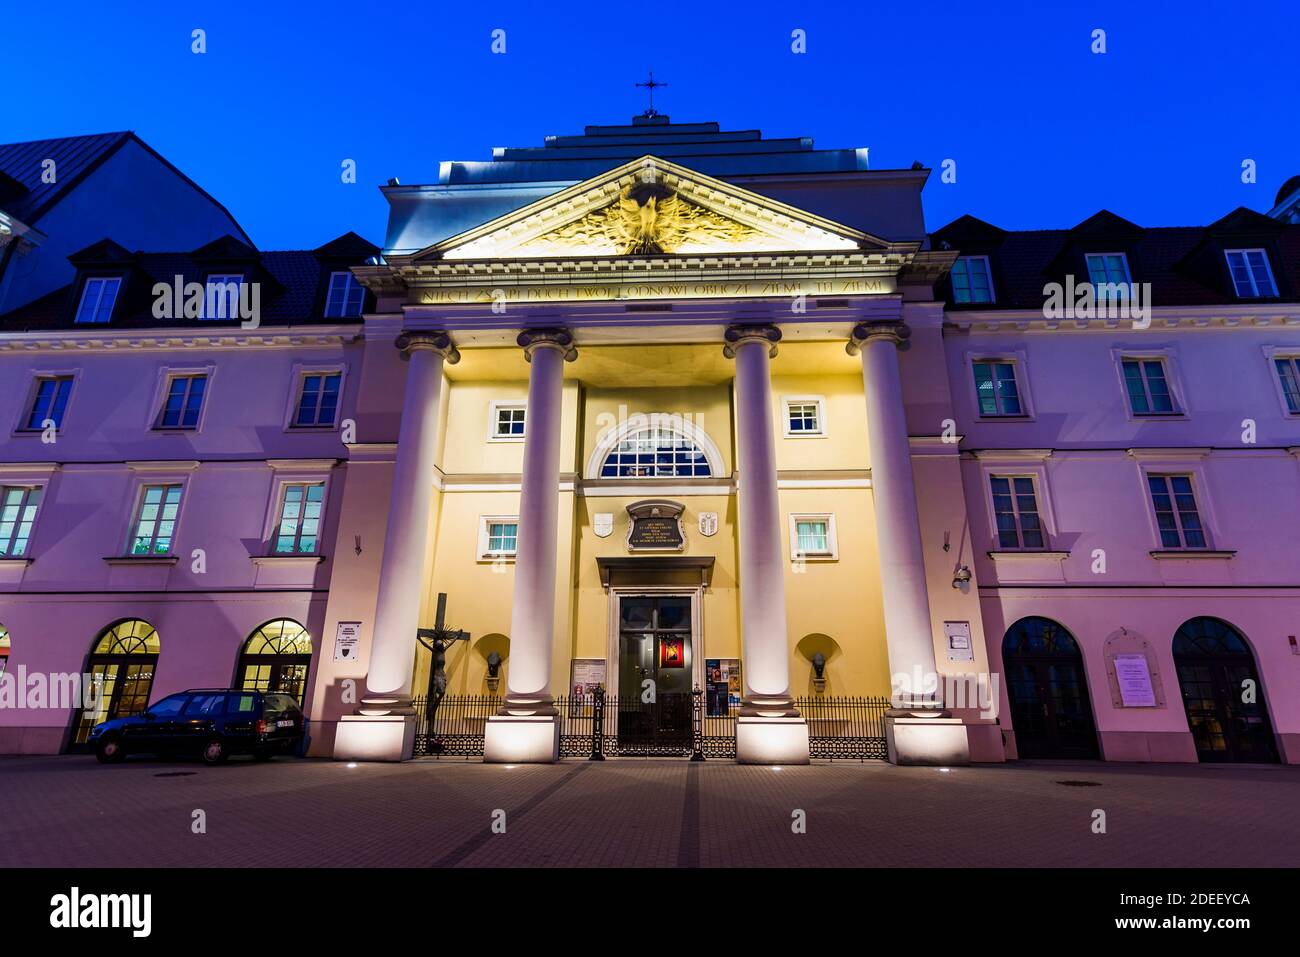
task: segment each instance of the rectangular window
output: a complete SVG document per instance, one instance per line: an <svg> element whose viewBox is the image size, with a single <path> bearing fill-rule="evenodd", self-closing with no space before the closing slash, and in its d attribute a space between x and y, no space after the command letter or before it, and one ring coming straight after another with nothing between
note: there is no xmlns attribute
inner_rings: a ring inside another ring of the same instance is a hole
<svg viewBox="0 0 1300 957"><path fill-rule="evenodd" d="M282 492L274 551L278 554L314 554L318 549L323 507L324 483L295 483L285 485Z"/></svg>
<svg viewBox="0 0 1300 957"><path fill-rule="evenodd" d="M992 303L994 299L991 284L989 260L986 256L964 256L957 259L950 272L955 303Z"/></svg>
<svg viewBox="0 0 1300 957"><path fill-rule="evenodd" d="M170 429L196 429L206 389L206 374L175 376L170 380L166 397L157 422L157 428Z"/></svg>
<svg viewBox="0 0 1300 957"><path fill-rule="evenodd" d="M202 318L210 320L233 319L240 318L239 306L240 290L244 278L242 274L215 274L207 277L205 287L205 297Z"/></svg>
<svg viewBox="0 0 1300 957"><path fill-rule="evenodd" d="M335 272L331 273L325 308L325 317L357 317L361 315L365 289L351 272Z"/></svg>
<svg viewBox="0 0 1300 957"><path fill-rule="evenodd" d="M333 426L337 412L341 374L333 371L333 373L309 373L302 376L301 383L301 390L295 416L292 424L298 427Z"/></svg>
<svg viewBox="0 0 1300 957"><path fill-rule="evenodd" d="M488 516L481 519L479 541L479 559L487 559L512 557L516 554L518 533L518 518L513 516Z"/></svg>
<svg viewBox="0 0 1300 957"><path fill-rule="evenodd" d="M1001 476L995 475L990 477L994 512L1000 549L1041 549L1045 547L1045 538L1040 521L1033 480L1030 476Z"/></svg>
<svg viewBox="0 0 1300 957"><path fill-rule="evenodd" d="M1300 359L1294 357L1278 357L1274 359L1276 369L1285 398L1288 410L1291 414L1300 414Z"/></svg>
<svg viewBox="0 0 1300 957"><path fill-rule="evenodd" d="M1017 382L1015 362L1002 360L981 360L973 363L973 370L978 399L979 413L983 416L1018 416L1024 414Z"/></svg>
<svg viewBox="0 0 1300 957"><path fill-rule="evenodd" d="M827 513L813 514L790 514L789 524L792 560L797 561L812 559L836 559L838 550L834 515Z"/></svg>
<svg viewBox="0 0 1300 957"><path fill-rule="evenodd" d="M1157 358L1149 359L1130 358L1122 360L1124 378L1130 409L1133 415L1151 415L1170 414L1176 412L1170 390L1163 360Z"/></svg>
<svg viewBox="0 0 1300 957"><path fill-rule="evenodd" d="M1206 548L1208 543L1200 520L1190 475L1148 475L1148 482L1162 547L1170 549L1186 548L1191 549Z"/></svg>
<svg viewBox="0 0 1300 957"><path fill-rule="evenodd" d="M121 283L121 277L88 278L83 288L83 294L75 318L76 323L108 323Z"/></svg>
<svg viewBox="0 0 1300 957"><path fill-rule="evenodd" d="M491 437L495 439L523 439L525 432L526 406L521 403L516 404L494 403Z"/></svg>
<svg viewBox="0 0 1300 957"><path fill-rule="evenodd" d="M1278 295L1267 254L1261 249L1225 250L1225 253L1236 293L1239 298L1263 298L1274 297Z"/></svg>
<svg viewBox="0 0 1300 957"><path fill-rule="evenodd" d="M1094 285L1094 293L1100 298L1101 293L1099 288L1108 284L1129 284L1131 280L1126 255L1122 253L1106 253L1102 254L1086 254L1086 259L1090 282Z"/></svg>
<svg viewBox="0 0 1300 957"><path fill-rule="evenodd" d="M64 414L72 386L72 376L40 377L36 381L32 402L25 424L25 429L39 431L46 428L46 422L52 422L56 429L61 429Z"/></svg>
<svg viewBox="0 0 1300 957"><path fill-rule="evenodd" d="M785 435L791 437L824 436L825 432L823 404L819 399L813 398L805 399L785 399Z"/></svg>
<svg viewBox="0 0 1300 957"><path fill-rule="evenodd" d="M14 558L26 555L32 529L44 490L40 487L4 487L0 492L0 558Z"/></svg>
<svg viewBox="0 0 1300 957"><path fill-rule="evenodd" d="M181 498L182 486L178 485L148 485L143 487L135 522L130 551L131 555L165 555L171 553L172 541Z"/></svg>

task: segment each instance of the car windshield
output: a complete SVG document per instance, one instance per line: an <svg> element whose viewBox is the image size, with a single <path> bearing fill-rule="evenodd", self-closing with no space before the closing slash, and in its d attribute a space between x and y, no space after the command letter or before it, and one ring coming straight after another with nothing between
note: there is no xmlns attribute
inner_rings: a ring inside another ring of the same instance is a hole
<svg viewBox="0 0 1300 957"><path fill-rule="evenodd" d="M149 708L147 713L155 717L172 717L179 714L190 697L185 694L176 694L163 699L157 702Z"/></svg>
<svg viewBox="0 0 1300 957"><path fill-rule="evenodd" d="M269 694L266 696L267 708L268 713L293 713L299 710L297 703L290 695L278 694Z"/></svg>

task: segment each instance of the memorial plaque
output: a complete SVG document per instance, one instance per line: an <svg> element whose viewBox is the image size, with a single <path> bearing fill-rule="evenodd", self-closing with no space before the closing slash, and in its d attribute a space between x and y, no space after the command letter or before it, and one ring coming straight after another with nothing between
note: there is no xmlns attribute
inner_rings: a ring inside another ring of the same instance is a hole
<svg viewBox="0 0 1300 957"><path fill-rule="evenodd" d="M627 507L630 518L630 526L626 544L629 551L682 551L685 547L685 538L681 518L684 507L678 503L662 500L650 500L633 504Z"/></svg>
<svg viewBox="0 0 1300 957"><path fill-rule="evenodd" d="M1153 707L1157 704L1148 667L1147 657L1143 654L1119 654L1114 657L1114 667L1123 707Z"/></svg>

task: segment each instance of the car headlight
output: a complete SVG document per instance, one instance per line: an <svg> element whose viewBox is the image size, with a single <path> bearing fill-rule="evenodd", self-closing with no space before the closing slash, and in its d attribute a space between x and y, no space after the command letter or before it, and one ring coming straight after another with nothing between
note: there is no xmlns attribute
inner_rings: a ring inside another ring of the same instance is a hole
<svg viewBox="0 0 1300 957"><path fill-rule="evenodd" d="M89 733L89 738L94 738L102 734L106 727L102 724L100 724L92 727Z"/></svg>

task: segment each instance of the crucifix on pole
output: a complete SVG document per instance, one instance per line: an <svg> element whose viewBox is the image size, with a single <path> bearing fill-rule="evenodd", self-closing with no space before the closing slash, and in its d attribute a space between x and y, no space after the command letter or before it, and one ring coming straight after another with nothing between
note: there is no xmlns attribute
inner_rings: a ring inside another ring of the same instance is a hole
<svg viewBox="0 0 1300 957"><path fill-rule="evenodd" d="M468 641L471 635L466 631L446 628L445 615L447 593L438 593L437 606L434 628L417 628L417 638L431 653L426 712L428 727L432 730L434 714L447 686L447 676L445 670L447 648L456 641Z"/></svg>
<svg viewBox="0 0 1300 957"><path fill-rule="evenodd" d="M649 73L648 81L635 83L635 87L647 88L649 96L649 107L642 115L646 117L653 117L659 115L653 105L653 94L655 89L668 86L666 82L662 83L655 81L652 69Z"/></svg>

